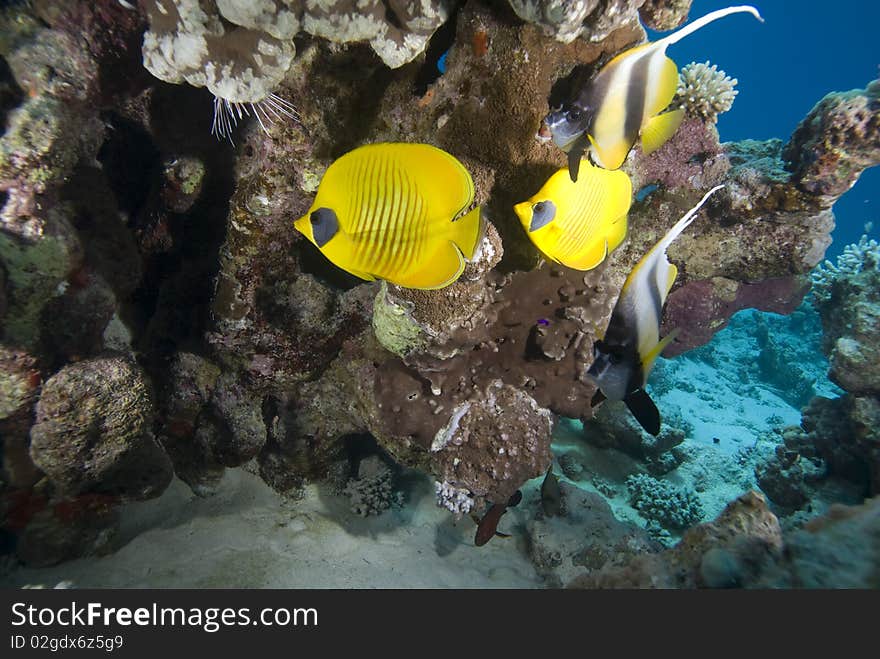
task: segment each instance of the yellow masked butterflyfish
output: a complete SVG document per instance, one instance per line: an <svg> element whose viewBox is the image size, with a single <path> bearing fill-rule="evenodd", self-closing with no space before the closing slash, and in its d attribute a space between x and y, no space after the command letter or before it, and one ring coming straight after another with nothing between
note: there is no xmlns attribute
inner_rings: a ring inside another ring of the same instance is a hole
<svg viewBox="0 0 880 659"><path fill-rule="evenodd" d="M746 12L763 21L757 9L751 6L734 6L712 12L686 25L664 38L632 48L615 57L598 72L589 83L570 103L547 115L545 121L551 131L554 143L568 154L571 179L576 181L582 157L586 152L595 164L607 169L619 169L633 146L641 138L643 153L651 153L672 137L682 122L684 112L680 109L666 111L677 91L678 71L676 64L666 54L666 48L714 21L731 14Z"/></svg>
<svg viewBox="0 0 880 659"><path fill-rule="evenodd" d="M589 270L601 264L609 253L619 246L625 237L627 229L627 217L632 197L632 185L629 177L624 171L611 171L599 168L585 161L581 175L576 182L572 181L566 169L560 169L549 178L541 189L529 200L516 205L514 209L529 237L535 245L547 258L577 270Z"/></svg>
<svg viewBox="0 0 880 659"><path fill-rule="evenodd" d="M382 279L404 287L422 289L438 289L453 283L462 273L466 260L471 259L482 236L483 225L479 206L467 212L475 199L472 177L458 160L441 149L426 144L380 143L358 147L332 163L321 180L316 197L308 213L295 222L295 227L335 265L363 279Z"/></svg>

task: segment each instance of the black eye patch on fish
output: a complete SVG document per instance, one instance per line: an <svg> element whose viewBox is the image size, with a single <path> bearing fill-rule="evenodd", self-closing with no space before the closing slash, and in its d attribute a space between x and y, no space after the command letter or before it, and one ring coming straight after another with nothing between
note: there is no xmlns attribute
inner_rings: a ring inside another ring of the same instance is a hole
<svg viewBox="0 0 880 659"><path fill-rule="evenodd" d="M317 246L322 247L331 239L335 236L339 229L339 223L335 212L328 208L320 208L310 214L310 220L313 237Z"/></svg>
<svg viewBox="0 0 880 659"><path fill-rule="evenodd" d="M556 206L551 200L545 200L535 204L532 208L532 218L528 231L533 232L545 226L555 218L556 214Z"/></svg>

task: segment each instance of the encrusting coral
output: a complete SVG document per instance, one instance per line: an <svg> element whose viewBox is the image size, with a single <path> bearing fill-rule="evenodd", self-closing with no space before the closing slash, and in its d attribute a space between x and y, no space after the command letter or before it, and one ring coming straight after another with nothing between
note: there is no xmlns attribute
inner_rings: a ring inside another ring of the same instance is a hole
<svg viewBox="0 0 880 659"><path fill-rule="evenodd" d="M703 510L699 500L695 493L686 489L675 488L667 482L659 480L645 474L636 474L627 478L626 484L629 491L631 504L648 520L655 522L670 530L683 530L700 521L703 516Z"/></svg>

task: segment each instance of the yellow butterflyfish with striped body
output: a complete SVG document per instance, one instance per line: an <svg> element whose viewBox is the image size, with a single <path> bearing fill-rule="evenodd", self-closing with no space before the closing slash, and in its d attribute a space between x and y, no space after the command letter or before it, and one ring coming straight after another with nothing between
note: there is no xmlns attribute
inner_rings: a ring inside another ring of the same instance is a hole
<svg viewBox="0 0 880 659"><path fill-rule="evenodd" d="M732 14L746 12L763 21L757 9L751 6L734 6L712 12L688 24L664 38L632 48L615 57L601 69L571 103L547 115L545 122L550 129L554 143L568 154L571 179L576 181L582 158L586 152L594 163L606 169L619 169L635 143L640 139L644 154L651 153L671 138L683 120L684 112L681 108L665 112L676 94L678 82L678 67L666 54L667 48L713 21Z"/></svg>
<svg viewBox="0 0 880 659"><path fill-rule="evenodd" d="M529 237L535 245L547 258L577 270L589 270L599 265L625 239L627 228L627 217L632 197L632 185L629 177L624 171L609 171L584 162L584 170L576 182L572 182L566 169L560 169L549 178L541 189L529 200L516 205L514 209Z"/></svg>
<svg viewBox="0 0 880 659"><path fill-rule="evenodd" d="M483 224L479 206L467 212L474 200L474 185L470 174L455 157L429 144L380 143L362 146L344 155L330 165L320 182L316 197L308 213L295 221L295 227L335 265L365 280L383 279L407 288L434 289L445 287L458 279L482 238Z"/></svg>

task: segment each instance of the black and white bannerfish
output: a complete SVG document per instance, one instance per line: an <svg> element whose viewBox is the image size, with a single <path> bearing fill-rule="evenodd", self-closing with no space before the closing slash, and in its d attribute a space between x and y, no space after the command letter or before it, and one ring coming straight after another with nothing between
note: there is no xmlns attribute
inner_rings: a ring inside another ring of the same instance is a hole
<svg viewBox="0 0 880 659"><path fill-rule="evenodd" d="M629 49L612 59L568 105L547 115L545 122L550 129L554 143L567 153L571 180L576 181L581 159L586 151L594 163L606 169L618 169L639 137L645 154L651 153L673 136L685 114L681 109L665 112L676 94L678 82L678 67L666 54L667 48L706 25L730 14L748 12L763 21L757 9L751 6L734 6L712 12L688 24L664 38Z"/></svg>
<svg viewBox="0 0 880 659"><path fill-rule="evenodd" d="M699 210L711 195L725 186L719 185L708 191L697 205L687 212L636 265L627 277L613 311L604 336L594 344L594 360L586 375L598 388L591 402L594 407L606 399L614 401L623 400L636 419L648 433L656 436L660 430L660 413L644 388L657 357L675 336L675 330L661 340L659 334L662 310L670 290L677 276L677 267L669 262L666 253L667 248L691 223Z"/></svg>

